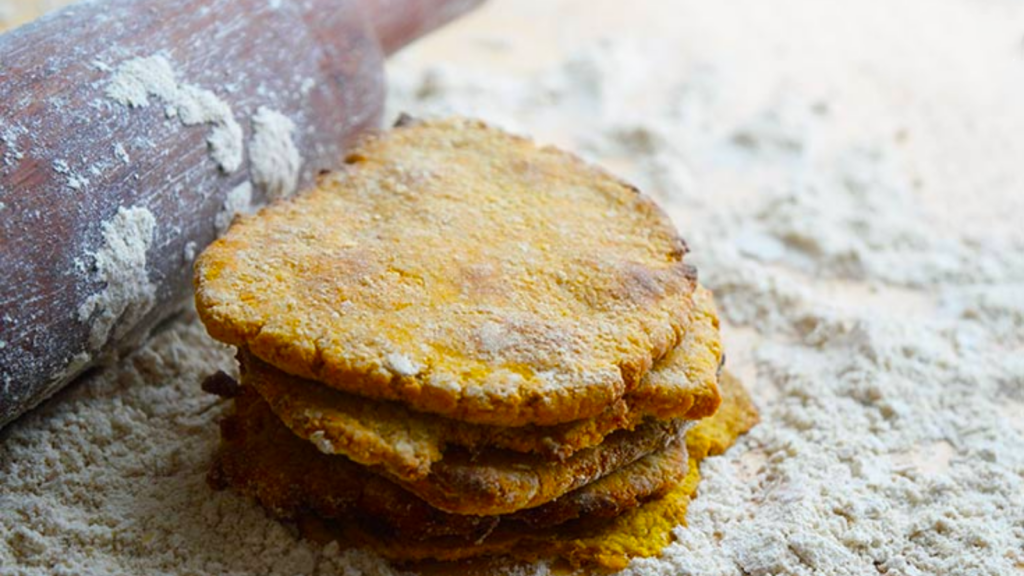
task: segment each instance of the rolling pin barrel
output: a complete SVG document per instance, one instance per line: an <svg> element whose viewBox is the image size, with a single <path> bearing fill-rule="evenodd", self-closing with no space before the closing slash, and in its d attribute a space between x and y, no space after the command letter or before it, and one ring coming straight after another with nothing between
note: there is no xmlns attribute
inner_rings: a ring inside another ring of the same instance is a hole
<svg viewBox="0 0 1024 576"><path fill-rule="evenodd" d="M179 309L190 291L193 260L237 212L311 184L319 173L337 167L345 150L361 132L378 127L384 100L383 60L386 55L478 4L474 0L306 0L302 2L259 0L96 0L80 2L0 38L0 428L54 393L87 368L134 346L160 321Z"/></svg>

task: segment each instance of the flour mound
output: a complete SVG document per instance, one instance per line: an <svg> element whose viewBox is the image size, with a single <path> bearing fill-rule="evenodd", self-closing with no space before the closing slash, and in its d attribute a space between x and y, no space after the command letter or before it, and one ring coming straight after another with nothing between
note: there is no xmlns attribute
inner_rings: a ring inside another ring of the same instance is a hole
<svg viewBox="0 0 1024 576"><path fill-rule="evenodd" d="M230 190L226 196L222 210L215 217L215 224L218 234L225 232L229 227L236 215L250 213L253 209L252 187L251 183L247 181ZM189 258L190 262L194 258Z"/></svg>
<svg viewBox="0 0 1024 576"><path fill-rule="evenodd" d="M243 130L235 119L230 106L211 91L178 81L171 62L161 55L130 59L119 65L106 89L107 96L117 102L133 108L150 106L150 95L166 103L165 114L168 118L178 117L184 126L212 125L207 139L211 157L225 173L232 173L241 167L244 154Z"/></svg>
<svg viewBox="0 0 1024 576"><path fill-rule="evenodd" d="M263 191L268 199L276 199L289 196L296 191L302 159L292 137L297 126L287 116L266 107L260 107L252 118L253 134L250 143L251 174L253 183Z"/></svg>
<svg viewBox="0 0 1024 576"><path fill-rule="evenodd" d="M91 349L98 350L106 343L112 333L118 337L135 327L145 314L151 310L155 303L155 285L150 281L147 270L147 253L153 241L156 224L153 214L144 207L125 208L121 207L114 217L102 224L103 245L93 254L93 279L105 285L100 291L88 297L78 309L79 321L91 323L89 345Z"/></svg>

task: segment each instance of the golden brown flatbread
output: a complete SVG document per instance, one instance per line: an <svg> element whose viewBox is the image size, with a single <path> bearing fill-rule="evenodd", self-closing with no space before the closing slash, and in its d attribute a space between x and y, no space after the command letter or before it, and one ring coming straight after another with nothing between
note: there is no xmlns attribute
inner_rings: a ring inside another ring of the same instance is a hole
<svg viewBox="0 0 1024 576"><path fill-rule="evenodd" d="M223 425L225 445L209 478L218 489L230 486L255 498L279 517L292 519L309 512L323 518L361 518L364 526L378 534L405 539L422 540L443 537L461 538L465 545L470 545L502 524L520 525L520 529L545 527L565 523L580 517L612 517L662 494L682 479L686 472L687 458L685 443L679 441L544 505L502 516L455 515L442 512L395 484L342 457L322 454L289 432L254 393L244 393L236 399L236 413L228 418Z"/></svg>
<svg viewBox="0 0 1024 576"><path fill-rule="evenodd" d="M397 479L413 481L426 477L434 463L441 461L448 446L460 446L474 452L493 447L538 454L547 459L565 460L578 451L601 443L606 436L619 429L633 429L647 418L696 420L712 414L718 406L717 371L723 357L714 302L710 292L702 287L697 287L682 342L645 375L639 386L594 418L549 427L527 426L513 428L464 423L434 415L413 411L396 402L370 400L287 374L269 365L243 350L239 355L243 383L256 389L282 421L296 434L313 442L325 453L343 455L356 462L369 466L380 466Z"/></svg>
<svg viewBox="0 0 1024 576"><path fill-rule="evenodd" d="M646 372L681 341L696 279L696 270L682 262L686 247L667 215L634 188L571 155L466 119L417 122L368 139L347 159L344 170L324 177L315 190L242 219L196 261L196 308L213 337L244 348L276 368L358 395L401 402L410 408L468 422L501 426L552 425L594 417L638 385Z"/></svg>
<svg viewBox="0 0 1024 576"><path fill-rule="evenodd" d="M623 569L632 558L657 556L672 540L672 529L685 523L686 508L697 491L700 462L706 457L721 454L758 422L757 410L740 382L725 371L720 382L723 393L723 404L716 415L702 421L686 434L686 443L689 454L689 466L686 476L662 497L654 499L611 519L584 518L549 528L523 530L513 525L499 526L471 546L456 538L442 537L419 541L381 535L355 522L326 521L310 513L302 517L298 525L306 537L323 543L336 541L343 546L368 548L415 571L421 567L432 573L442 572L463 573L443 569L450 562L484 556L504 556L487 565L494 568L542 559L561 558L576 566L589 566L612 570Z"/></svg>
<svg viewBox="0 0 1024 576"><path fill-rule="evenodd" d="M433 507L452 514L473 515L493 515L506 514L542 505L632 463L678 439L686 425L685 421L650 421L631 431L623 430L610 435L602 444L580 451L563 462L547 461L535 455L522 454L496 449L474 454L462 451L449 453L445 459L434 466L430 475L418 480L406 481L388 476L385 470L374 467L368 469L388 478ZM234 400L241 409L256 410L250 405L264 401L243 386L243 394ZM335 476L341 477L348 473L343 465L363 469L342 456L332 456ZM245 428L244 416L228 422L223 431L230 445L232 435ZM268 467L265 473L290 478L288 470L275 471ZM229 448L223 451L222 459L233 457ZM300 442L309 453L312 444ZM267 423L259 429L271 432ZM252 459L255 455L247 454L242 460ZM272 446L271 442L264 442L262 446ZM244 460L239 466L250 466ZM346 486L339 480L339 486Z"/></svg>
<svg viewBox="0 0 1024 576"><path fill-rule="evenodd" d="M499 515L539 506L607 475L677 440L686 427L686 420L648 421L631 430L620 430L608 436L601 444L579 451L564 461L549 461L535 455L523 454L497 449L486 450L479 453L447 452L445 459L433 466L429 475L419 480L408 481L390 477L394 481L438 509L457 514Z"/></svg>

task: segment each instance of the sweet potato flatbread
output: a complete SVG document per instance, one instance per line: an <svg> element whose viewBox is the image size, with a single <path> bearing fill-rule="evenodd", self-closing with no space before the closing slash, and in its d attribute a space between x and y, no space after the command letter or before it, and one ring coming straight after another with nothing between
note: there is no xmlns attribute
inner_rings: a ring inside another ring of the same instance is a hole
<svg viewBox="0 0 1024 576"><path fill-rule="evenodd" d="M375 533L403 539L424 540L443 537L460 539L468 547L500 525L516 525L522 529L554 526L585 516L594 518L615 516L665 492L680 481L687 471L686 445L681 440L549 503L511 514L495 516L461 515L443 513L397 485L341 457L322 454L290 433L270 412L263 401L249 392L236 399L236 413L224 422L225 446L211 475L211 483L220 489L229 486L253 497L280 518L295 518L311 513L323 518L357 519Z"/></svg>
<svg viewBox="0 0 1024 576"><path fill-rule="evenodd" d="M535 453L547 459L565 460L578 451L601 443L606 436L619 429L631 430L648 418L694 420L713 414L718 405L717 370L723 358L717 317L711 293L699 286L694 294L694 303L685 326L682 342L648 372L637 388L593 418L548 427L526 426L513 428L464 423L435 415L413 411L398 402L370 400L287 374L269 365L243 350L239 356L243 383L256 389L279 418L297 435L313 442L324 452L343 455L360 464L383 467L390 475L411 482L429 475L431 465L442 460L447 447L456 446L475 452L494 447L525 453Z"/></svg>
<svg viewBox="0 0 1024 576"><path fill-rule="evenodd" d="M634 188L572 156L466 119L417 122L365 140L340 172L324 177L315 190L242 219L201 255L196 264L196 305L208 331L216 338L243 348L283 371L365 397L402 402L410 408L468 422L501 426L552 425L595 417L637 386L653 364L681 342L696 281L696 270L683 262L686 247L667 215Z"/></svg>
<svg viewBox="0 0 1024 576"><path fill-rule="evenodd" d="M632 430L620 430L610 435L600 444L580 451L564 461L548 461L536 456L497 449L486 450L478 453L448 452L445 459L433 466L429 475L419 480L407 481L391 477L398 484L438 509L457 514L498 515L539 506L595 481L676 441L688 425L686 420L648 421Z"/></svg>
<svg viewBox="0 0 1024 576"><path fill-rule="evenodd" d="M723 393L723 404L715 416L702 421L686 434L686 443L689 455L689 468L684 478L661 497L653 499L614 518L583 518L548 528L523 530L513 525L498 526L471 546L455 538L443 537L417 541L385 536L356 522L327 521L310 513L300 519L300 529L308 538L322 542L336 541L343 546L369 548L415 572L421 566L429 573L445 572L446 563L485 556L502 556L486 565L488 570L541 559L564 559L574 566L588 566L611 570L623 569L632 558L657 556L672 540L672 530L685 522L686 508L698 489L700 463L704 458L722 453L758 422L757 411L742 384L725 371L720 382Z"/></svg>
<svg viewBox="0 0 1024 576"><path fill-rule="evenodd" d="M493 515L506 514L542 505L607 475L677 441L687 424L682 420L645 423L633 431L618 431L600 445L583 450L563 462L546 461L539 457L500 450L491 450L477 454L462 452L452 454L436 465L430 475L413 482L390 477L382 469L361 467L343 456L319 454L312 444L299 439L280 423L257 394L243 386L243 394L234 400L240 413L224 423L223 434L227 444L222 452L219 474L233 475L225 466L233 466L246 479L240 484L247 485L254 481L254 490L264 490L259 477L245 470L263 456L253 445L259 433L275 434L275 439L258 443L271 463L288 455L279 455L275 446L287 444L289 453L302 448L302 454L321 455L333 472L323 474L325 484L333 477L339 491L336 495L330 491L318 490L316 494L339 500L348 499L350 479L358 476L355 472L384 476L436 509L454 514L471 515ZM290 483L288 490L295 490L295 498L303 498L302 488L307 480L289 470L298 460L290 464L276 462L283 467L277 470L267 466L266 474ZM231 452L240 448L247 452L242 456ZM235 464L226 464L222 461L241 458Z"/></svg>

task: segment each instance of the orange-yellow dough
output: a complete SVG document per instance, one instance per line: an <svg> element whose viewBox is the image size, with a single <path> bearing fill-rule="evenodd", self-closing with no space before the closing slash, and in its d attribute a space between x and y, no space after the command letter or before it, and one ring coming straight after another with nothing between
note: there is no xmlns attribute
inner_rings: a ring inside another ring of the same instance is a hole
<svg viewBox="0 0 1024 576"><path fill-rule="evenodd" d="M347 160L344 170L325 176L314 190L239 221L196 260L196 307L211 336L244 349L283 371L361 396L400 402L413 409L468 422L501 426L552 425L595 417L640 384L645 373L683 339L697 272L682 261L687 248L668 217L641 192L578 158L470 120L452 119L411 123L365 140Z"/></svg>
<svg viewBox="0 0 1024 576"><path fill-rule="evenodd" d="M689 454L689 467L686 476L663 496L631 509L612 519L581 519L577 522L539 530L496 530L470 547L463 540L442 537L427 541L382 537L352 522L328 522L313 516L304 517L299 525L306 536L322 542L336 541L344 545L366 547L389 559L403 563L439 560L447 562L490 555L505 555L509 562L561 557L574 566L592 566L614 570L624 568L631 558L656 556L672 541L672 530L685 522L686 508L698 489L700 463L704 458L722 453L759 421L757 411L741 383L725 371L722 378L723 404L716 415L701 422L686 435L686 443Z"/></svg>
<svg viewBox="0 0 1024 576"><path fill-rule="evenodd" d="M697 284L696 270L682 261L687 249L667 216L636 189L569 154L466 119L404 122L394 130L366 138L337 173L324 176L314 190L239 220L196 261L196 307L211 336L240 348L241 386L225 375L207 381L203 388L234 398L234 412L222 421L223 444L208 479L214 488L236 488L282 518L295 521L309 538L365 547L399 563L450 562L492 556L520 562L555 557L572 565L618 570L632 558L657 555L669 542L698 486L700 460L725 449L758 420L755 409L739 382L721 371L723 353L712 294Z"/></svg>
<svg viewBox="0 0 1024 576"><path fill-rule="evenodd" d="M579 451L600 444L607 436L620 429L632 430L649 418L667 420L681 418L695 420L713 414L720 401L716 376L723 356L713 298L707 289L697 287L682 343L662 359L645 376L638 387L596 417L549 427L529 426L512 428L466 423L411 410L397 402L370 400L287 374L269 365L243 350L239 355L243 384L254 388L268 403L276 415L297 435L313 442L324 452L343 455L360 464L381 467L391 476L406 481L423 480L430 472L432 465L441 461L448 447L462 447L474 452L496 447L565 461Z"/></svg>
<svg viewBox="0 0 1024 576"><path fill-rule="evenodd" d="M687 470L687 451L681 438L665 447L546 504L499 516L459 515L442 512L398 485L342 457L322 454L287 430L272 414L261 399L249 390L235 399L235 412L223 422L224 446L210 475L211 483L217 488L231 487L254 498L280 518L296 518L310 512L324 518L361 518L369 520L372 530L377 534L421 541L439 537L456 537L467 547L499 526L517 526L521 529L558 525L582 517L611 517L663 493L683 478Z"/></svg>

